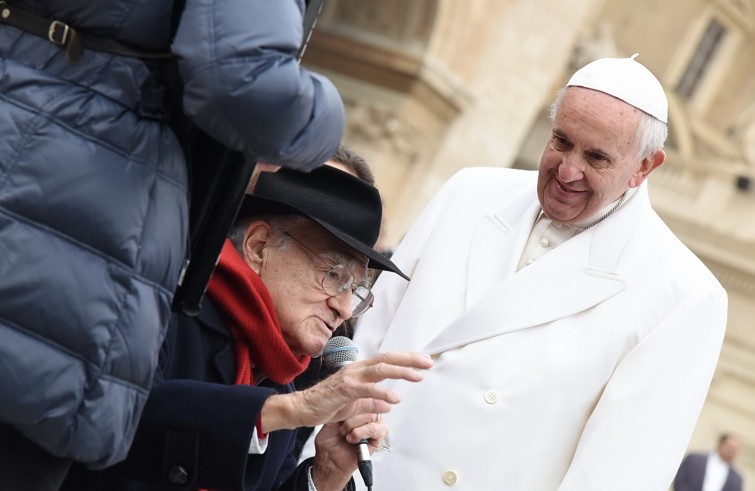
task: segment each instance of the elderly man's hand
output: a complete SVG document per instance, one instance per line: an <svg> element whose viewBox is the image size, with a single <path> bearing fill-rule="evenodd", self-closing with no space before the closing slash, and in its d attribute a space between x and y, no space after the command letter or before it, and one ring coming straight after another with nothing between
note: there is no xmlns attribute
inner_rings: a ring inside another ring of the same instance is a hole
<svg viewBox="0 0 755 491"><path fill-rule="evenodd" d="M315 438L315 459L311 475L317 490L344 489L351 476L358 468L357 451L354 444L366 439L371 454L378 450L388 434L388 428L378 414L373 413L361 414L341 423L325 424Z"/></svg>
<svg viewBox="0 0 755 491"><path fill-rule="evenodd" d="M267 399L262 409L261 416L262 432L267 433L280 429L293 429L304 426L312 427L324 423L347 420L361 414L381 414L389 411L392 404L401 402L397 394L378 384L385 379L399 379L415 382L421 381L423 377L421 370L429 369L433 365L431 358L424 354L413 352L393 352L380 354L370 359L351 363L321 382L303 391L287 394L274 395Z"/></svg>

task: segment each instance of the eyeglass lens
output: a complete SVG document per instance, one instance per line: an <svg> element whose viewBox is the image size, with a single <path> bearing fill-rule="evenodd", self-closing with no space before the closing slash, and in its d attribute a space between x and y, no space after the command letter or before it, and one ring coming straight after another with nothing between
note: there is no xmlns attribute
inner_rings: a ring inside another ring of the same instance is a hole
<svg viewBox="0 0 755 491"><path fill-rule="evenodd" d="M328 295L335 296L339 296L348 289L352 289L352 304L351 316L355 317L363 313L371 307L374 301L374 297L369 288L363 285L358 285L354 286L354 275L344 264L331 264L326 261L318 254L289 232L282 230L283 233L292 239L298 245L308 252L324 265L328 266L329 270L325 274L322 281L321 286Z"/></svg>
<svg viewBox="0 0 755 491"><path fill-rule="evenodd" d="M363 285L354 286L354 276L344 265L340 264L330 265L330 269L323 278L322 285L324 291L328 294L333 296L337 296L349 289L352 289L352 317L357 316L366 311L372 304L374 299L370 290Z"/></svg>

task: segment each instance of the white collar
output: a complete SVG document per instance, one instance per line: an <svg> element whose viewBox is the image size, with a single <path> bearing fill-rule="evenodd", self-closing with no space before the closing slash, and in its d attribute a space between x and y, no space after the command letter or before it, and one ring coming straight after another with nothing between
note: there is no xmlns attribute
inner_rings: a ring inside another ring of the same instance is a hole
<svg viewBox="0 0 755 491"><path fill-rule="evenodd" d="M600 210L590 219L571 224L559 224L563 227L576 229L579 232L583 231L595 225L606 218L626 203L636 192L638 188L629 188L616 200L608 204ZM541 209L541 216L543 213Z"/></svg>

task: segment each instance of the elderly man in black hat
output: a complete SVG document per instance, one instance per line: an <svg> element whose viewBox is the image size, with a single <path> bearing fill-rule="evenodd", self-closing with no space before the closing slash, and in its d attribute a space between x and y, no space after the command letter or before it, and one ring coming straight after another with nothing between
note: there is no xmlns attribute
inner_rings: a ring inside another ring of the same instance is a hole
<svg viewBox="0 0 755 491"><path fill-rule="evenodd" d="M377 189L348 173L326 166L305 174L287 170L262 174L253 193L247 196L209 284L203 311L196 317L175 315L162 348L158 373L141 420L135 441L126 461L105 471L91 472L81 468L74 469L62 489L139 489L143 489L306 490L339 490L350 484L350 477L357 467L356 443L366 439L373 452L389 431L378 416L399 401L395 393L378 385L384 379L422 380L421 370L431 368L432 360L419 353L387 353L346 366L321 383L297 393L290 382L307 367L310 357L319 356L333 331L345 320L371 307L372 295L367 286L367 267L394 272L407 278L390 260L372 249L379 233L382 207ZM289 456L295 441L295 427L323 424L315 457L299 465Z"/></svg>

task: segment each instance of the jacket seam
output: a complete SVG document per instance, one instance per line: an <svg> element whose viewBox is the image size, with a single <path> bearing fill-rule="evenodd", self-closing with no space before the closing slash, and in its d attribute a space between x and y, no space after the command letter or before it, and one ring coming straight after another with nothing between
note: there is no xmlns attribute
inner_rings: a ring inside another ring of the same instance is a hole
<svg viewBox="0 0 755 491"><path fill-rule="evenodd" d="M83 249L104 260L110 264L128 273L131 279L152 287L172 297L173 291L167 288L159 283L149 279L135 272L135 268L127 265L121 261L106 253L86 243L76 239L67 234L36 221L15 213L0 205L0 214L45 232L67 242Z"/></svg>
<svg viewBox="0 0 755 491"><path fill-rule="evenodd" d="M129 289L124 289L121 297L118 302L118 307L115 311L115 321L113 322L109 331L110 338L106 348L104 360L110 360L114 345L116 342L115 332L124 332L123 326L124 320L122 313L128 302L129 294ZM149 204L145 210L141 220L141 229L138 242L139 246L137 249L135 257L135 263L139 265L139 260L141 256L142 249L141 245L146 227L147 216L154 205L154 192L156 180L152 180L149 192ZM96 388L95 384L92 384L84 390L84 395L77 409L76 414L80 413L92 390ZM104 364L95 367L94 379L98 380L109 375L105 370L105 362ZM164 331L165 325L159 325L157 331L158 335L161 331ZM154 370L158 363L154 365L151 380L154 376Z"/></svg>
<svg viewBox="0 0 755 491"><path fill-rule="evenodd" d="M0 180L0 191L6 185L19 161L21 156L28 146L27 142L31 141L35 133L35 129L39 128L38 118L32 118L27 124L22 127L19 127L19 136L21 136L16 146L11 143L13 151L8 160L8 164L5 170L5 174ZM4 95L0 93L0 98L7 101L8 100Z"/></svg>
<svg viewBox="0 0 755 491"><path fill-rule="evenodd" d="M91 369L98 369L97 365L93 362L63 345L43 336L32 330L23 327L11 321L4 317L0 317L0 324L1 324L43 343L70 357L79 361ZM130 381L108 373L99 372L97 378L106 379L123 386L132 388L143 394L148 394L149 389L145 388L140 385Z"/></svg>
<svg viewBox="0 0 755 491"><path fill-rule="evenodd" d="M146 159L132 155L125 150L118 147L108 142L91 135L82 132L66 124L56 117L37 108L29 106L0 93L0 99L19 108L26 110L71 133L94 144L108 149L121 157L127 162L132 162L149 168L154 171L157 177L162 179L182 191L188 192L188 186L173 178L154 163ZM17 148L14 157L16 161L21 153L22 148ZM172 131L163 123L159 123L164 131ZM25 142L33 135L29 131L23 141ZM32 127L40 128L39 124Z"/></svg>

